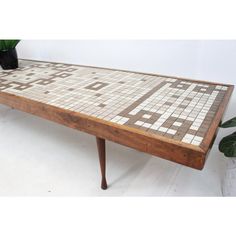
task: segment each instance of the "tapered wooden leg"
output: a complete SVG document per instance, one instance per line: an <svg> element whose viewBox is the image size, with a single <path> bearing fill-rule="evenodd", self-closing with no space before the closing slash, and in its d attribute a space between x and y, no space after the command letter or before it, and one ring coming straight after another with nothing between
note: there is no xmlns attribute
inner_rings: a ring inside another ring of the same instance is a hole
<svg viewBox="0 0 236 236"><path fill-rule="evenodd" d="M106 188L107 190L106 173L106 160L105 143L105 139L104 139L97 137L96 138L97 146L98 150L100 165L102 178L101 183L101 188L105 190Z"/></svg>

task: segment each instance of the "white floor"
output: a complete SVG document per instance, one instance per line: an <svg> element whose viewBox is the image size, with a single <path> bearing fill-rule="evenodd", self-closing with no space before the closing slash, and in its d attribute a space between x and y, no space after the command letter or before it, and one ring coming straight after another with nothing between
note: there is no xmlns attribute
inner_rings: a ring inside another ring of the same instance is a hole
<svg viewBox="0 0 236 236"><path fill-rule="evenodd" d="M109 187L106 191L100 190L100 172L96 147L95 138L89 135L33 116L4 106L0 105L0 196L221 196L221 183L225 168L225 160L218 151L216 144L212 149L204 169L200 171L183 166L109 142L107 142L107 178Z"/></svg>

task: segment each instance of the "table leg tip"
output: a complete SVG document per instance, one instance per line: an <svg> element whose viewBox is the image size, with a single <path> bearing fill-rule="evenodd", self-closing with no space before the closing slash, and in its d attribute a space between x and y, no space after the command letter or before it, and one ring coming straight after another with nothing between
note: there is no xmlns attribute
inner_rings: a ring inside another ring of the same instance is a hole
<svg viewBox="0 0 236 236"><path fill-rule="evenodd" d="M106 181L102 181L101 186L102 189L105 190L106 190L108 186L107 185Z"/></svg>

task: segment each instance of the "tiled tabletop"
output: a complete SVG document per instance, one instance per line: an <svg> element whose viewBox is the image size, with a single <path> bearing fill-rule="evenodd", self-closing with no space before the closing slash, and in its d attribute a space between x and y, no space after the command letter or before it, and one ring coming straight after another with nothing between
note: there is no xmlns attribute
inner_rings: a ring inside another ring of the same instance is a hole
<svg viewBox="0 0 236 236"><path fill-rule="evenodd" d="M77 112L118 124L143 130L154 135L159 135L197 146L201 144L220 105L228 89L228 86L216 85L213 84L162 76L131 72L65 64L20 60L18 69L7 71L0 70L0 92L9 93L72 111Z"/></svg>

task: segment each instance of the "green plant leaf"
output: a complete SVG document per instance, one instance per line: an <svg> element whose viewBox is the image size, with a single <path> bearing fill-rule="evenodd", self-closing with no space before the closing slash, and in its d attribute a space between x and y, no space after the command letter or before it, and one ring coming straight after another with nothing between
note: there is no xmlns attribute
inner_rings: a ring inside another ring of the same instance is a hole
<svg viewBox="0 0 236 236"><path fill-rule="evenodd" d="M220 127L224 128L235 127L236 127L236 117L233 118L227 121L220 125Z"/></svg>
<svg viewBox="0 0 236 236"><path fill-rule="evenodd" d="M0 49L1 51L5 51L6 49L6 47L5 40L0 40Z"/></svg>
<svg viewBox="0 0 236 236"><path fill-rule="evenodd" d="M219 146L219 151L223 153L227 157L236 157L236 132L233 133L225 137L220 141Z"/></svg>
<svg viewBox="0 0 236 236"><path fill-rule="evenodd" d="M10 49L14 49L19 42L21 40L0 40L0 51L6 51Z"/></svg>
<svg viewBox="0 0 236 236"><path fill-rule="evenodd" d="M11 47L12 40L5 40L5 44L7 49L10 49Z"/></svg>

